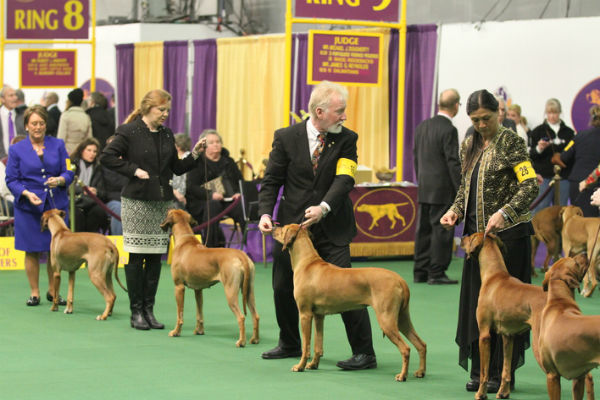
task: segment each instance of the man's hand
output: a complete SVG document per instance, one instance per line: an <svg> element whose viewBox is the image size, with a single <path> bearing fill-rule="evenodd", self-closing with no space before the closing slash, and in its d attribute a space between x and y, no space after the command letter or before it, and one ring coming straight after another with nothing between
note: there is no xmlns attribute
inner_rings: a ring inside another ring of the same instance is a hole
<svg viewBox="0 0 600 400"><path fill-rule="evenodd" d="M314 224L319 222L322 219L323 215L323 211L321 207L319 206L311 206L306 209L305 212L304 219L305 217L304 223L303 221L302 226L308 227Z"/></svg>
<svg viewBox="0 0 600 400"><path fill-rule="evenodd" d="M264 234L269 234L272 232L273 226L272 222L271 217L267 215L263 215L260 219L258 226L259 230Z"/></svg>

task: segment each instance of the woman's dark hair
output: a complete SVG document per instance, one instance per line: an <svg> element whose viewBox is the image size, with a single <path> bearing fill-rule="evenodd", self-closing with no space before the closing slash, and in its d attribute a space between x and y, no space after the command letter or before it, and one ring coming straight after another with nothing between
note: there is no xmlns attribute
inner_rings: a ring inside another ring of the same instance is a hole
<svg viewBox="0 0 600 400"><path fill-rule="evenodd" d="M96 146L99 155L100 150L100 146L99 142L96 138L92 137L88 137L81 142L71 154L70 156L71 160L80 160L83 151L87 146L92 145ZM99 159L98 158L97 156L95 162Z"/></svg>
<svg viewBox="0 0 600 400"><path fill-rule="evenodd" d="M482 89L474 92L468 97L466 108L467 114L469 115L481 108L489 110L493 112L498 112L499 104L494 95L486 90ZM472 139L465 152L462 173L465 174L476 161L483 147L483 139L480 133L475 129L473 129Z"/></svg>

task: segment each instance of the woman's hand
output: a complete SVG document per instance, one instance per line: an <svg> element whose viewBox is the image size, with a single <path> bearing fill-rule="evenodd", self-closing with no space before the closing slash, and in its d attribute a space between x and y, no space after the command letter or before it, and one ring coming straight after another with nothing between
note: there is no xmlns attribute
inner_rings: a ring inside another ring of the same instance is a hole
<svg viewBox="0 0 600 400"><path fill-rule="evenodd" d="M94 195L97 195L97 189L94 187L88 187L89 191Z"/></svg>
<svg viewBox="0 0 600 400"><path fill-rule="evenodd" d="M202 153L205 149L207 145L206 144L206 137L200 139L195 145L192 151L196 156Z"/></svg>
<svg viewBox="0 0 600 400"><path fill-rule="evenodd" d="M224 198L225 197L221 194L217 192L213 192L215 193L212 193L212 198L213 200L222 201Z"/></svg>
<svg viewBox="0 0 600 400"><path fill-rule="evenodd" d="M42 202L40 198L34 193L27 190L22 191L22 195L26 196L30 203L36 206L41 204Z"/></svg>
<svg viewBox="0 0 600 400"><path fill-rule="evenodd" d="M442 217L440 220L440 224L446 229L450 229L454 227L458 219L458 215L453 211L452 210L448 210Z"/></svg>
<svg viewBox="0 0 600 400"><path fill-rule="evenodd" d="M173 193L178 202L182 203L182 204L186 205L187 202L185 196L178 191L179 190L173 189Z"/></svg>
<svg viewBox="0 0 600 400"><path fill-rule="evenodd" d="M232 197L234 200L242 196L241 195L240 193L239 193L234 193Z"/></svg>
<svg viewBox="0 0 600 400"><path fill-rule="evenodd" d="M600 189L596 189L592 196L591 197L591 205L596 206L600 206Z"/></svg>
<svg viewBox="0 0 600 400"><path fill-rule="evenodd" d="M505 227L505 220L503 214L499 211L495 212L490 218L486 227L485 232L486 236L489 233L493 233Z"/></svg>
<svg viewBox="0 0 600 400"><path fill-rule="evenodd" d="M587 185L586 180L584 180L579 183L579 191L581 192L587 188Z"/></svg>
<svg viewBox="0 0 600 400"><path fill-rule="evenodd" d="M259 230L264 234L269 234L271 233L273 228L273 224L270 216L266 214L261 216L258 226Z"/></svg>
<svg viewBox="0 0 600 400"><path fill-rule="evenodd" d="M64 178L59 176L59 177L49 177L45 183L48 187L52 189L57 187L64 183Z"/></svg>
<svg viewBox="0 0 600 400"><path fill-rule="evenodd" d="M134 175L138 178L141 179L149 179L149 175L148 172L139 168L138 167L135 171Z"/></svg>

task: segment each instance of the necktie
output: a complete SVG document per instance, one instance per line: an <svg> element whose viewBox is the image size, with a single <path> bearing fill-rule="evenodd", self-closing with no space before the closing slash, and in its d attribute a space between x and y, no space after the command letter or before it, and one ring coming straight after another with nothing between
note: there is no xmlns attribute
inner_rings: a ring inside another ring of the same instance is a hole
<svg viewBox="0 0 600 400"><path fill-rule="evenodd" d="M10 145L11 142L15 135L15 129L12 117L12 111L9 111L8 116L8 129L9 139L8 144Z"/></svg>
<svg viewBox="0 0 600 400"><path fill-rule="evenodd" d="M321 132L318 136L318 142L317 146L313 152L311 159L313 166L313 172L316 173L316 170L318 165L318 161L323 150L325 141L325 134Z"/></svg>

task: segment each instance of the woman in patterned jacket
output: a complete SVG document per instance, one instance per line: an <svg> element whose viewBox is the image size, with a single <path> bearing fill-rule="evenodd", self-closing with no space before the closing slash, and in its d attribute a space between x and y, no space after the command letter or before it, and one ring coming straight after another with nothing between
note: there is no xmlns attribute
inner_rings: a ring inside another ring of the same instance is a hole
<svg viewBox="0 0 600 400"><path fill-rule="evenodd" d="M461 184L453 205L441 219L441 224L451 228L463 219L465 224L464 234L469 235L476 232L495 232L505 245L504 260L511 275L527 283L531 283L531 245L529 237L533 232L529 207L538 194L536 174L531 164L524 140L511 130L499 125L497 117L498 103L492 94L485 90L479 90L468 96L467 111L474 128L474 134L463 142L461 150L461 163L462 173ZM479 384L479 351L478 346L479 332L475 315L481 283L477 257L471 257L464 260L456 341L459 346L459 364L467 370L468 358L472 359L470 377L466 387L467 391L477 391ZM503 358L501 337L492 333L489 392L498 391ZM514 370L524 363L524 351L528 344L529 333L515 337L511 372L514 380Z"/></svg>

